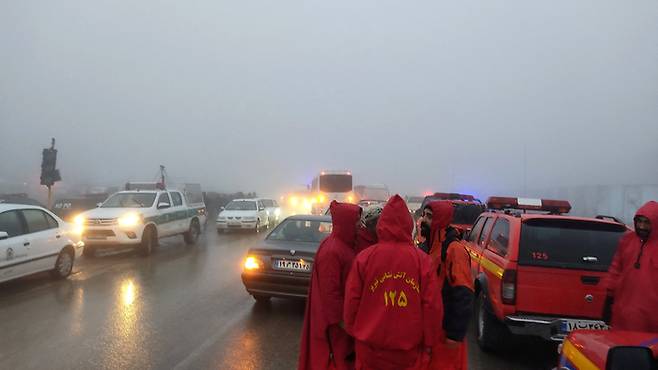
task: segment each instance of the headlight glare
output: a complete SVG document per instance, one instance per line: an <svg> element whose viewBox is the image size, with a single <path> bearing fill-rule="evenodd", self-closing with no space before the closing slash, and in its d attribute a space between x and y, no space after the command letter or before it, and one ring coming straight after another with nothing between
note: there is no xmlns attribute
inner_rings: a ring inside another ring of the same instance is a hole
<svg viewBox="0 0 658 370"><path fill-rule="evenodd" d="M137 214L132 213L123 216L118 219L118 222L119 226L126 227L135 226L141 222L141 216Z"/></svg>

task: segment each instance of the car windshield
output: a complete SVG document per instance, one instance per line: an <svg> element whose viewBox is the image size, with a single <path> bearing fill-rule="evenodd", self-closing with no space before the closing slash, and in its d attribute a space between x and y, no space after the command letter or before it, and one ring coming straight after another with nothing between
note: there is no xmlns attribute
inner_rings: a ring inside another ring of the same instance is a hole
<svg viewBox="0 0 658 370"><path fill-rule="evenodd" d="M156 193L139 193L119 193L112 196L101 205L101 208L148 208L152 206L155 201Z"/></svg>
<svg viewBox="0 0 658 370"><path fill-rule="evenodd" d="M598 222L562 219L533 219L525 222L522 227L518 260L520 265L528 265L606 271L611 262L619 241L626 229L623 225Z"/></svg>
<svg viewBox="0 0 658 370"><path fill-rule="evenodd" d="M257 207L256 202L252 201L231 201L225 208L225 210L236 210L240 211L253 210L257 210Z"/></svg>
<svg viewBox="0 0 658 370"><path fill-rule="evenodd" d="M453 218L453 224L462 225L473 225L478 217L483 211L483 207L479 205L475 204L455 204L454 206L455 208Z"/></svg>
<svg viewBox="0 0 658 370"><path fill-rule="evenodd" d="M308 242L313 242L318 243L330 234L332 229L332 223L328 221L300 220L285 220L269 234L267 240L285 241Z"/></svg>

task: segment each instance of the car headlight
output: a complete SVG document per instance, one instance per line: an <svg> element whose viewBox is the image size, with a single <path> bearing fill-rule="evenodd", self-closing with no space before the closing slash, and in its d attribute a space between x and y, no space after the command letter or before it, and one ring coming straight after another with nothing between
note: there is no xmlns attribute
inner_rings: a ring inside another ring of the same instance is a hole
<svg viewBox="0 0 658 370"><path fill-rule="evenodd" d="M261 263L259 259L257 257L253 256L248 256L245 260L244 265L244 269L248 271L250 271L257 270L261 268Z"/></svg>
<svg viewBox="0 0 658 370"><path fill-rule="evenodd" d="M130 213L118 218L118 222L119 226L125 227L129 227L138 225L138 224L142 222L141 215L134 213Z"/></svg>
<svg viewBox="0 0 658 370"><path fill-rule="evenodd" d="M85 217L82 215L77 215L73 218L73 222L76 226L80 226L84 225L85 221Z"/></svg>

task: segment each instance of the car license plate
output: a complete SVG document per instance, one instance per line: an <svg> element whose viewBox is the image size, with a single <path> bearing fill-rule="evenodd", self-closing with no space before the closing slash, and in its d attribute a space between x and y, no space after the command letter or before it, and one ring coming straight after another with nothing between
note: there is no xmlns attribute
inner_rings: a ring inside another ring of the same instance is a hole
<svg viewBox="0 0 658 370"><path fill-rule="evenodd" d="M307 262L302 260L285 260L279 259L274 261L274 269L280 270L291 271L306 272L310 272L311 270L312 263Z"/></svg>
<svg viewBox="0 0 658 370"><path fill-rule="evenodd" d="M572 331L581 329L594 330L609 330L608 326L602 321L580 320L563 320L561 327L563 333L568 333Z"/></svg>

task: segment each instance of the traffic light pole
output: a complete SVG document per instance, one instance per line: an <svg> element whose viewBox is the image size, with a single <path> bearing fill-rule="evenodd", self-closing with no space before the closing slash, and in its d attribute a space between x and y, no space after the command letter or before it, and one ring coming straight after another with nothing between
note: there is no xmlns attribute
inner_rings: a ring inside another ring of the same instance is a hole
<svg viewBox="0 0 658 370"><path fill-rule="evenodd" d="M47 186L48 192L48 196L47 205L48 209L52 209L53 205L52 200L52 186Z"/></svg>

